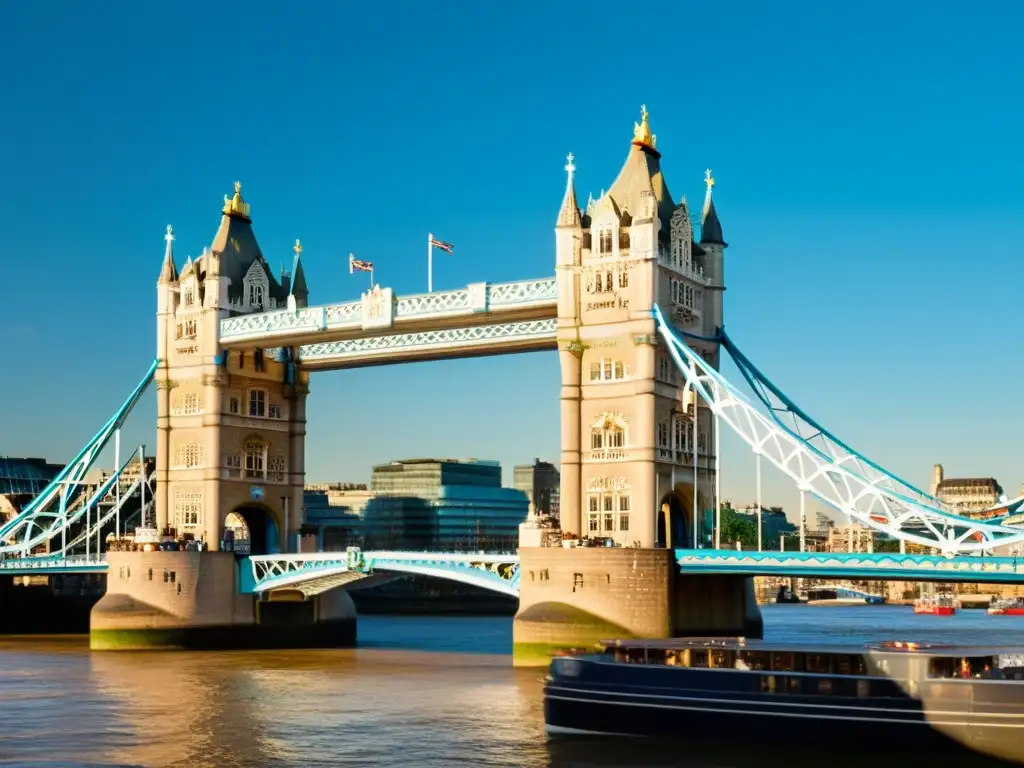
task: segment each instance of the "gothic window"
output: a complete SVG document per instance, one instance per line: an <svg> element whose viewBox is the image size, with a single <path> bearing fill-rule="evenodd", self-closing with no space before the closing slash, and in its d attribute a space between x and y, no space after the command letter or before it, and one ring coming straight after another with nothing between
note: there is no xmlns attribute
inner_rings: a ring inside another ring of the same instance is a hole
<svg viewBox="0 0 1024 768"><path fill-rule="evenodd" d="M619 288L624 288L628 287L628 274L626 270L620 270L618 277Z"/></svg>
<svg viewBox="0 0 1024 768"><path fill-rule="evenodd" d="M184 322L184 338L194 339L197 335L197 322L195 318L187 318Z"/></svg>
<svg viewBox="0 0 1024 768"><path fill-rule="evenodd" d="M249 403L248 416L253 417L262 418L266 416L267 398L267 393L265 389L249 389L248 395L249 399Z"/></svg>
<svg viewBox="0 0 1024 768"><path fill-rule="evenodd" d="M702 455L708 455L707 450L707 441L705 433L701 430L698 430L698 437L697 441L698 453Z"/></svg>
<svg viewBox="0 0 1024 768"><path fill-rule="evenodd" d="M267 444L256 438L251 438L245 442L244 449L244 463L245 477L252 479L265 479L266 475L266 464Z"/></svg>
<svg viewBox="0 0 1024 768"><path fill-rule="evenodd" d="M613 276L613 272L607 272L605 276L605 291L610 292L614 290Z"/></svg>
<svg viewBox="0 0 1024 768"><path fill-rule="evenodd" d="M629 530L629 513L631 505L630 493L628 489L593 492L588 494L588 534L594 536L616 532L625 532Z"/></svg>
<svg viewBox="0 0 1024 768"><path fill-rule="evenodd" d="M628 251L630 248L630 234L628 230L624 229L620 229L619 239L619 243L620 251Z"/></svg>
<svg viewBox="0 0 1024 768"><path fill-rule="evenodd" d="M614 360L611 358L601 358L600 360L592 361L590 365L590 382L624 380L628 374L628 369L622 361Z"/></svg>
<svg viewBox="0 0 1024 768"><path fill-rule="evenodd" d="M228 409L230 414L239 414L240 410L240 402L239 397L233 396L229 398Z"/></svg>
<svg viewBox="0 0 1024 768"><path fill-rule="evenodd" d="M692 422L688 420L679 418L675 420L674 429L674 439L675 449L680 452L690 452L692 448Z"/></svg>
<svg viewBox="0 0 1024 768"><path fill-rule="evenodd" d="M252 283L249 287L249 306L255 308L262 308L264 304L264 285L257 283Z"/></svg>
<svg viewBox="0 0 1024 768"><path fill-rule="evenodd" d="M191 491L176 491L174 499L174 515L175 527L181 530L193 530L202 524L203 512L203 492Z"/></svg>
<svg viewBox="0 0 1024 768"><path fill-rule="evenodd" d="M194 287L190 286L183 290L183 302L186 307L192 307L195 303L195 292Z"/></svg>
<svg viewBox="0 0 1024 768"><path fill-rule="evenodd" d="M237 454L224 455L224 466L226 470L226 473L229 478L237 478L241 477L242 473L241 469L242 465L242 457Z"/></svg>
<svg viewBox="0 0 1024 768"><path fill-rule="evenodd" d="M670 365L667 357L658 357L658 371L657 378L662 381L666 382L670 382Z"/></svg>
<svg viewBox="0 0 1024 768"><path fill-rule="evenodd" d="M591 232L587 231L583 233L582 244L582 249L587 250L591 250L592 246L592 237Z"/></svg>
<svg viewBox="0 0 1024 768"><path fill-rule="evenodd" d="M667 448L671 447L669 424L660 421L657 426L657 443L659 447Z"/></svg>
<svg viewBox="0 0 1024 768"><path fill-rule="evenodd" d="M278 456L268 458L268 479L272 482L284 482L285 476L285 461L284 457Z"/></svg>
<svg viewBox="0 0 1024 768"><path fill-rule="evenodd" d="M613 252L612 228L604 228L599 231L599 255L604 256L610 256Z"/></svg>
<svg viewBox="0 0 1024 768"><path fill-rule="evenodd" d="M274 419L281 419L282 417L281 406L276 404L270 404L268 411L269 418Z"/></svg>
<svg viewBox="0 0 1024 768"><path fill-rule="evenodd" d="M604 414L597 422L591 425L591 450L615 450L625 448L627 443L626 424L620 415Z"/></svg>
<svg viewBox="0 0 1024 768"><path fill-rule="evenodd" d="M203 459L203 445L197 441L193 441L177 446L174 456L174 465L178 468L193 468L201 466Z"/></svg>

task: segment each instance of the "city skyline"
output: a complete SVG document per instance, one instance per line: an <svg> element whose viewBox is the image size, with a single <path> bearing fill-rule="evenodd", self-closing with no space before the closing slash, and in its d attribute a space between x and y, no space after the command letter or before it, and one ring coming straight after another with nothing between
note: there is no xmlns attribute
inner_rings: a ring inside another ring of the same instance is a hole
<svg viewBox="0 0 1024 768"><path fill-rule="evenodd" d="M646 100L676 195L700 201L705 166L715 170L717 204L728 243L725 322L743 350L797 402L868 456L924 488L935 462L957 477L995 475L1013 496L1024 469L1005 423L1021 412L1012 383L1023 368L1011 300L978 301L963 286L965 270L1000 285L1019 284L1023 153L1017 141L1024 117L1010 93L1022 78L998 40L1012 25L993 29L953 5L929 17L889 8L881 31L862 12L815 8L815 38L800 37L801 14L748 7L727 34L686 41L690 72L700 66L701 120L683 99L665 99L679 75L657 71L639 81L618 51L599 64L600 109L593 109L593 93L547 75L582 57L597 22L572 18L576 41L558 33L570 20L551 8L529 22L542 52L521 71L515 17L495 39L460 41L459 52L414 42L429 29L467 37L475 20L429 16L416 34L395 30L396 58L337 88L334 77L373 53L356 40L344 51L310 32L315 20L304 10L272 33L268 20L232 18L242 36L283 47L276 37L306 40L300 57L266 56L258 44L230 51L229 65L245 75L230 84L247 107L246 118L223 119L223 62L152 59L143 41L155 35L184 44L198 33L193 17L137 8L100 27L99 17L71 6L57 24L30 7L0 9L9 43L0 47L0 64L34 61L10 86L10 102L25 119L0 125L12 185L0 185L0 248L11 284L46 289L13 291L0 309L0 342L18 354L15 375L0 376L0 453L67 461L120 403L154 354L154 292L166 223L174 224L179 255L197 256L215 232L221 197L241 178L261 243L272 266L290 262L292 242L299 237L313 304L354 298L366 287L365 275L347 275L348 253L375 263L377 281L404 294L426 290L425 235L430 232L455 246L454 256L434 252L434 288L553 275L553 228L564 183L564 155L573 151L581 196L610 182L626 150L639 103ZM479 456L511 467L538 455L558 464L558 368L554 353L317 374L312 381L307 452L308 482L352 478L397 455ZM723 497L753 501L753 457L723 434ZM124 440L154 444L155 408L150 395L131 418ZM766 469L764 503L795 509L793 484ZM964 360L983 366L984 397L957 391ZM705 11L668 9L662 26L700 28ZM98 99L112 84L138 97L131 107ZM361 24L385 27L387 14L361 7ZM451 103L440 107L428 97L443 82ZM131 28L140 33L115 47L103 41ZM495 80L525 90L491 96ZM844 35L821 34L823 13ZM57 104L36 96L54 89L66 94ZM995 68L1006 75L995 85L984 76ZM323 28L343 23L328 10ZM914 40L944 40L921 51Z"/></svg>

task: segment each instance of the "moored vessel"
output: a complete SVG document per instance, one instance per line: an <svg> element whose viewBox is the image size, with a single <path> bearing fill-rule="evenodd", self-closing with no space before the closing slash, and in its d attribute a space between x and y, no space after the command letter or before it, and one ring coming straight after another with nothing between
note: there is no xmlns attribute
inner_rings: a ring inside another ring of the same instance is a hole
<svg viewBox="0 0 1024 768"><path fill-rule="evenodd" d="M946 594L934 595L923 596L914 601L914 614L920 614L947 616L951 616L955 614L960 607L959 603L954 596Z"/></svg>
<svg viewBox="0 0 1024 768"><path fill-rule="evenodd" d="M991 615L1016 615L1020 616L1024 615L1024 598L1020 597L994 600L986 612Z"/></svg>
<svg viewBox="0 0 1024 768"><path fill-rule="evenodd" d="M544 692L545 722L550 735L590 734L665 737L728 744L741 734L744 741L785 746L797 728L801 746L811 743L857 745L858 749L942 755L962 749L1024 764L1024 649L929 646L899 642L843 647L796 646L730 638L701 640L609 641L593 653L553 659Z"/></svg>

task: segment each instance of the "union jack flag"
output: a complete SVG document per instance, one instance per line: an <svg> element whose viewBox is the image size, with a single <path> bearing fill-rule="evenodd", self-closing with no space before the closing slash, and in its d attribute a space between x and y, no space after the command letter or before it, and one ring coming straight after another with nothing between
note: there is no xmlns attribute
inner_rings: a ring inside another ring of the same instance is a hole
<svg viewBox="0 0 1024 768"><path fill-rule="evenodd" d="M350 274L354 274L355 271L369 272L373 271L373 262L355 259L354 255L350 254L349 261Z"/></svg>
<svg viewBox="0 0 1024 768"><path fill-rule="evenodd" d="M453 251L453 245L433 238L429 238L429 244L434 247L438 248L444 251L450 255L452 255Z"/></svg>

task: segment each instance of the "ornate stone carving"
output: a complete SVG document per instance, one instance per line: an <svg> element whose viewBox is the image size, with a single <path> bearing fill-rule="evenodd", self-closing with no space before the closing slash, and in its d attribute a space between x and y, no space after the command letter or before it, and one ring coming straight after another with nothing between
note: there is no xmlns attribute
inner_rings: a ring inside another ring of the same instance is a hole
<svg viewBox="0 0 1024 768"><path fill-rule="evenodd" d="M604 476L591 478L587 487L589 492L616 491L630 490L630 486L625 477L618 477L610 478Z"/></svg>
<svg viewBox="0 0 1024 768"><path fill-rule="evenodd" d="M372 289L364 293L361 298L362 304L362 329L389 327L393 324L395 307L391 288L382 288L378 285L374 285Z"/></svg>

